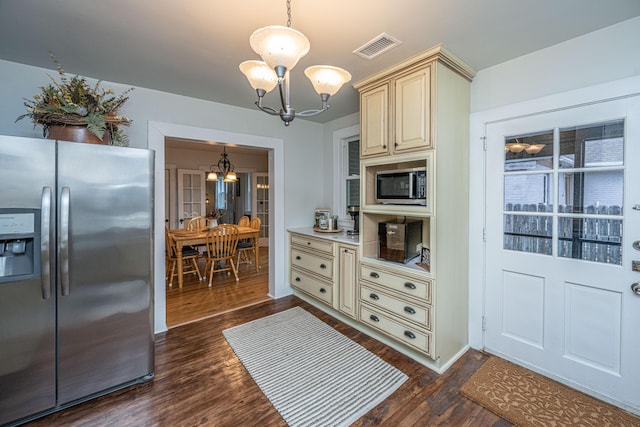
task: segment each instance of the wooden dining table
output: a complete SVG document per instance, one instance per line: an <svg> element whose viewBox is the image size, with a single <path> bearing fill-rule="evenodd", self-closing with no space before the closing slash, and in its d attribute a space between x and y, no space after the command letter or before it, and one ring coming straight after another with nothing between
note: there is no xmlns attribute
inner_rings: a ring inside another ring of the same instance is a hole
<svg viewBox="0 0 640 427"><path fill-rule="evenodd" d="M169 231L175 240L176 244L177 271L179 288L182 288L183 284L183 253L182 255L183 247L188 246L205 245L208 230L196 231L181 229L170 229ZM247 239L251 239L255 250L255 269L257 273L259 270L259 247L258 243L259 235L259 231L250 227L242 227L238 226L238 240Z"/></svg>

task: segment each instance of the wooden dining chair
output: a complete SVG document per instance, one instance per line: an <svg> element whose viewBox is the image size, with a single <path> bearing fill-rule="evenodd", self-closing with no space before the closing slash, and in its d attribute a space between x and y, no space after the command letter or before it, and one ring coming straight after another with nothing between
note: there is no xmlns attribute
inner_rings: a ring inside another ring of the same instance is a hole
<svg viewBox="0 0 640 427"><path fill-rule="evenodd" d="M251 264L256 258L256 251L257 239L243 239L238 242L237 253L238 252L236 265L238 269L241 264ZM250 222L250 227L255 230L259 232L261 225L261 221L259 217L254 217Z"/></svg>
<svg viewBox="0 0 640 427"><path fill-rule="evenodd" d="M238 240L238 229L236 225L230 224L223 224L209 229L206 239L206 254L207 260L205 268L205 275L208 269L209 281L208 286L212 287L212 280L214 272L232 271L237 282L239 280L234 262Z"/></svg>
<svg viewBox="0 0 640 427"><path fill-rule="evenodd" d="M248 216L244 215L239 219L237 224L239 228L240 227L249 227L250 225L250 220Z"/></svg>
<svg viewBox="0 0 640 427"><path fill-rule="evenodd" d="M175 240L169 230L165 229L166 262L166 273L169 280L169 287L173 287L173 278L178 275L176 271L177 263L177 248ZM199 280L203 279L197 264L197 260L199 253L197 250L189 247L183 247L182 251L183 269L183 276L187 274L197 274Z"/></svg>
<svg viewBox="0 0 640 427"><path fill-rule="evenodd" d="M209 218L201 216L197 216L190 219L187 223L186 229L193 231L201 231L206 230L210 227L210 222Z"/></svg>

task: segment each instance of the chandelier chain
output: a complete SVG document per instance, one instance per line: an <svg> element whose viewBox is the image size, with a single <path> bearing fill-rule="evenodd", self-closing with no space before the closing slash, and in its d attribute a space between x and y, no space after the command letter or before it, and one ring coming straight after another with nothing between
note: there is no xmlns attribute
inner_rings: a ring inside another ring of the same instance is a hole
<svg viewBox="0 0 640 427"><path fill-rule="evenodd" d="M287 27L291 27L291 0L287 0L287 12L288 18L287 23Z"/></svg>

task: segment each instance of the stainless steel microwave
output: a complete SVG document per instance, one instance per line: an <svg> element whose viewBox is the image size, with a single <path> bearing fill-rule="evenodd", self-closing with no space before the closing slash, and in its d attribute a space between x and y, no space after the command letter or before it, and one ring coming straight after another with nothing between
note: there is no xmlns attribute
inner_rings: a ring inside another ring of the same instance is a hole
<svg viewBox="0 0 640 427"><path fill-rule="evenodd" d="M416 168L383 171L376 172L375 196L376 203L391 204L407 204L426 205L427 191L427 179L426 168Z"/></svg>

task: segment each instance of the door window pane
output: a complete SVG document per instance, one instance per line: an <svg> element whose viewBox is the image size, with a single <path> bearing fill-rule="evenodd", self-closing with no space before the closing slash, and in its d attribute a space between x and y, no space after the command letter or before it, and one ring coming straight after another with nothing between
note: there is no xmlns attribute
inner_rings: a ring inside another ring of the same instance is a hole
<svg viewBox="0 0 640 427"><path fill-rule="evenodd" d="M507 137L505 140L505 171L548 170L553 169L553 130L540 133L533 133Z"/></svg>
<svg viewBox="0 0 640 427"><path fill-rule="evenodd" d="M550 172L549 174L521 174L505 175L504 180L504 209L508 211L514 210L516 211L547 212L549 211L546 205L550 205L553 198L553 176ZM540 210L538 206L542 204L546 206Z"/></svg>
<svg viewBox="0 0 640 427"><path fill-rule="evenodd" d="M558 194L560 205L571 206L571 210L563 210L566 212L609 215L620 215L623 198L623 186L624 180L623 169L612 170L565 173L558 173L558 179L559 183Z"/></svg>
<svg viewBox="0 0 640 427"><path fill-rule="evenodd" d="M553 217L550 215L546 216L530 215L504 214L504 222L503 245L504 249L525 252L538 253L548 255L552 255L552 231ZM544 204L541 208L548 208Z"/></svg>
<svg viewBox="0 0 640 427"><path fill-rule="evenodd" d="M559 168L589 168L607 166L622 166L624 157L623 143L624 131L624 120L619 120L603 123L560 129L560 149Z"/></svg>

